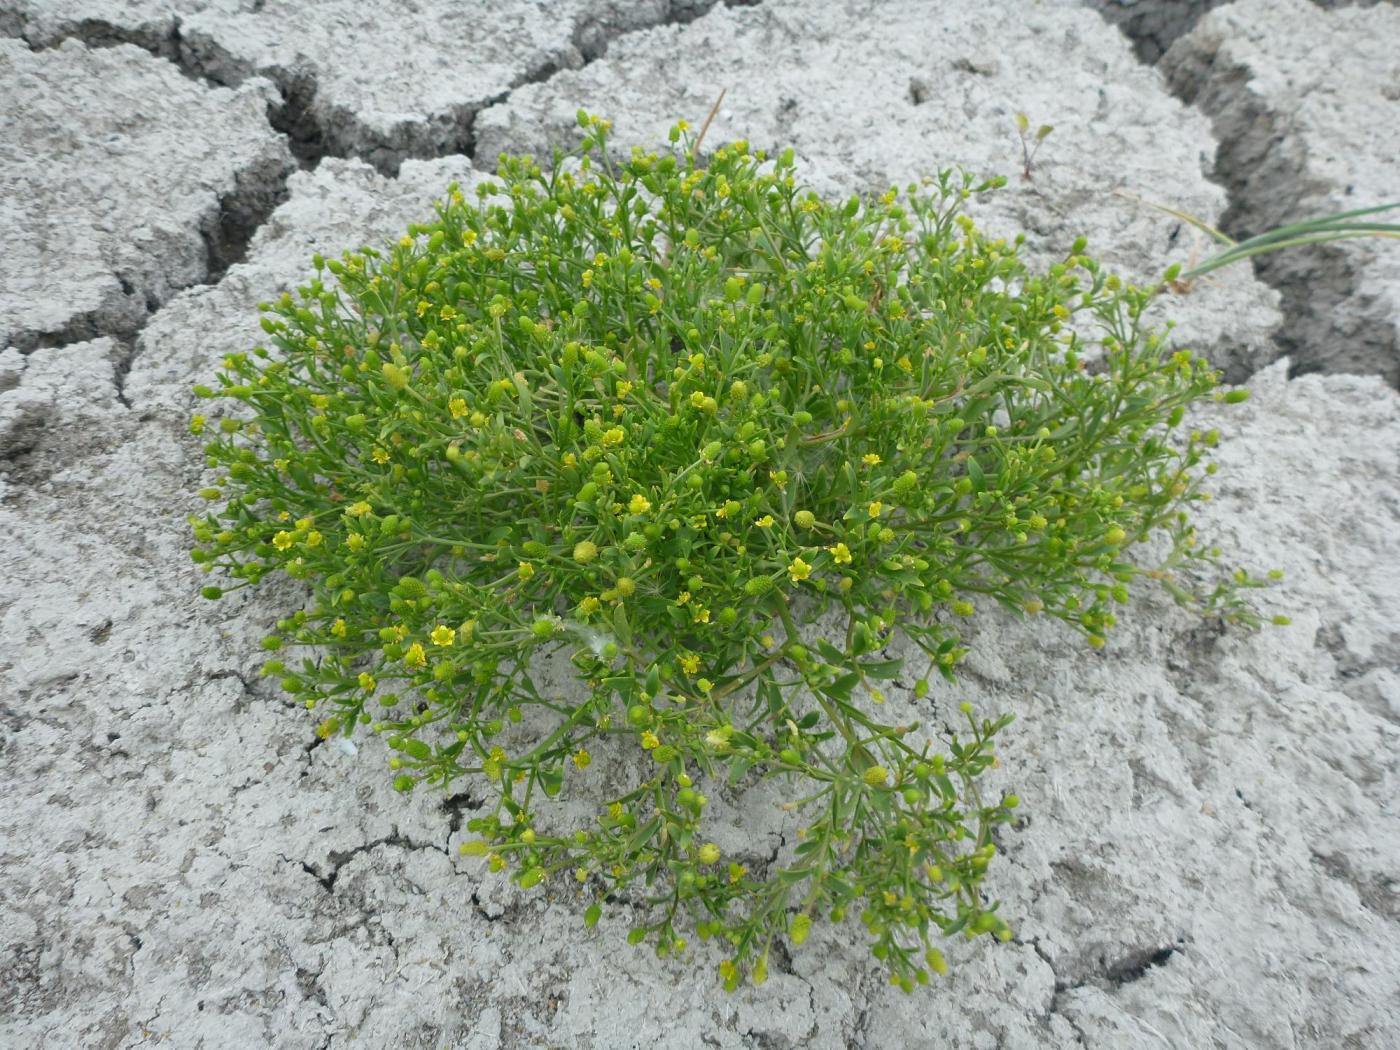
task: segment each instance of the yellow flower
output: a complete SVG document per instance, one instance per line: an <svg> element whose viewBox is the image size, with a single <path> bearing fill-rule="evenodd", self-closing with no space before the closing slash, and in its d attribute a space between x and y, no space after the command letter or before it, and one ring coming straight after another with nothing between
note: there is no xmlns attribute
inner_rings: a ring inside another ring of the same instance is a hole
<svg viewBox="0 0 1400 1050"><path fill-rule="evenodd" d="M708 843L702 846L698 852L698 857L701 862L705 864L712 864L717 862L721 856L721 851L718 845L713 843Z"/></svg>
<svg viewBox="0 0 1400 1050"><path fill-rule="evenodd" d="M872 466L877 465L881 462L881 458L878 454L872 453L867 453L861 458L866 465Z"/></svg>
<svg viewBox="0 0 1400 1050"><path fill-rule="evenodd" d="M590 615L598 611L601 604L598 598L594 596L587 596L579 604L579 611L584 615Z"/></svg>
<svg viewBox="0 0 1400 1050"><path fill-rule="evenodd" d="M344 638L347 633L347 626L344 618L338 618L333 624L331 628L331 633L338 638Z"/></svg>
<svg viewBox="0 0 1400 1050"><path fill-rule="evenodd" d="M372 505L365 501L359 501L348 507L346 513L355 517L360 517L372 512Z"/></svg>
<svg viewBox="0 0 1400 1050"><path fill-rule="evenodd" d="M448 406L452 418L456 419L466 415L468 411L468 407L466 401L461 398L455 398L450 401Z"/></svg>
<svg viewBox="0 0 1400 1050"><path fill-rule="evenodd" d="M693 622L700 623L709 623L710 619L710 611L706 608L702 607L698 607L693 610Z"/></svg>
<svg viewBox="0 0 1400 1050"><path fill-rule="evenodd" d="M625 440L626 432L621 426L616 426L606 430L602 436L602 444L606 447L611 447L619 445Z"/></svg>
<svg viewBox="0 0 1400 1050"><path fill-rule="evenodd" d="M631 499L628 506L629 512L634 515L640 515L645 513L651 509L652 504L646 497L640 494L636 494Z"/></svg>
<svg viewBox="0 0 1400 1050"><path fill-rule="evenodd" d="M367 692L372 692L376 686L376 681L368 672L361 672L358 677L358 682L361 688Z"/></svg>
<svg viewBox="0 0 1400 1050"><path fill-rule="evenodd" d="M434 628L430 636L432 642L439 647L446 647L450 646L454 643L456 636L456 632L453 628L440 624Z"/></svg>
<svg viewBox="0 0 1400 1050"><path fill-rule="evenodd" d="M363 535L356 533L351 533L346 540L346 546L353 552L357 552L363 549L366 541Z"/></svg>
<svg viewBox="0 0 1400 1050"><path fill-rule="evenodd" d="M878 518L882 512L883 504L879 501L874 501L869 504L868 513L870 518Z"/></svg>
<svg viewBox="0 0 1400 1050"><path fill-rule="evenodd" d="M658 737L651 731L647 730L641 735L641 745L644 749L651 750L659 746L660 742Z"/></svg>
<svg viewBox="0 0 1400 1050"><path fill-rule="evenodd" d="M200 434L204 431L206 424L206 418L202 415L195 414L191 419L190 426L191 433L196 435Z"/></svg>
<svg viewBox="0 0 1400 1050"><path fill-rule="evenodd" d="M529 580L535 573L534 566L527 562L521 562L518 564L517 575L521 581Z"/></svg>
<svg viewBox="0 0 1400 1050"><path fill-rule="evenodd" d="M576 767L581 770L587 767L591 762L591 754L585 749L581 749L573 755L572 759Z"/></svg>
<svg viewBox="0 0 1400 1050"><path fill-rule="evenodd" d="M811 566L800 557L795 557L791 563L788 570L791 581L796 583L806 579L810 576L811 570Z"/></svg>
<svg viewBox="0 0 1400 1050"><path fill-rule="evenodd" d="M852 557L847 545L842 542L828 548L833 556L833 560L838 564L847 564L852 561Z"/></svg>
<svg viewBox="0 0 1400 1050"><path fill-rule="evenodd" d="M276 548L284 551L290 548L294 542L293 536L288 532L284 530L276 533L273 539L273 543Z"/></svg>
<svg viewBox="0 0 1400 1050"><path fill-rule="evenodd" d="M376 448L371 452L371 457L377 464L386 464L390 458L386 450L380 448Z"/></svg>
<svg viewBox="0 0 1400 1050"><path fill-rule="evenodd" d="M775 524L774 519L771 515L765 515L755 521L755 526L766 529L771 527Z"/></svg>
<svg viewBox="0 0 1400 1050"><path fill-rule="evenodd" d="M425 651L421 643L415 642L410 647L403 659L406 666L413 668L420 668L425 667L427 662Z"/></svg>
<svg viewBox="0 0 1400 1050"><path fill-rule="evenodd" d="M680 664L684 672L688 675L693 675L697 673L699 666L699 657L695 654L687 654L680 659Z"/></svg>
<svg viewBox="0 0 1400 1050"><path fill-rule="evenodd" d="M323 541L323 536L319 531L313 530L306 535L305 542L307 547L316 547Z"/></svg>

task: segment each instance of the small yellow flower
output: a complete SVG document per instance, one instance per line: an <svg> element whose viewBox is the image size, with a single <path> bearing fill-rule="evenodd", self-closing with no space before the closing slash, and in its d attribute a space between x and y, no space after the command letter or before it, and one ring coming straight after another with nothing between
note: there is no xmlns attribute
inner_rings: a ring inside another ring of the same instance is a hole
<svg viewBox="0 0 1400 1050"><path fill-rule="evenodd" d="M659 739L652 731L648 730L643 732L641 739L641 746L648 751L657 748L660 743Z"/></svg>
<svg viewBox="0 0 1400 1050"><path fill-rule="evenodd" d="M624 429L619 426L615 426L604 432L602 436L602 442L605 447L613 447L622 444L625 439L626 433Z"/></svg>
<svg viewBox="0 0 1400 1050"><path fill-rule="evenodd" d="M376 447L371 454L371 458L377 463L382 465L388 463L390 456L386 450Z"/></svg>
<svg viewBox="0 0 1400 1050"><path fill-rule="evenodd" d="M312 529L305 538L305 545L310 548L318 546L322 542L323 538L322 534L318 531Z"/></svg>
<svg viewBox="0 0 1400 1050"><path fill-rule="evenodd" d="M273 539L273 543L276 548L284 551L290 548L295 541L291 533L284 530L276 533Z"/></svg>
<svg viewBox="0 0 1400 1050"><path fill-rule="evenodd" d="M688 675L693 675L697 673L699 668L699 657L695 654L688 654L680 658L680 664L684 672Z"/></svg>
<svg viewBox="0 0 1400 1050"><path fill-rule="evenodd" d="M358 501L347 508L346 513L354 517L360 517L372 512L373 508L367 501Z"/></svg>
<svg viewBox="0 0 1400 1050"><path fill-rule="evenodd" d="M878 465L881 461L881 457L875 453L867 453L862 458L862 460L866 465L871 466Z"/></svg>
<svg viewBox="0 0 1400 1050"><path fill-rule="evenodd" d="M439 647L447 647L452 645L456 638L456 632L453 628L440 624L434 628L430 636L432 642Z"/></svg>
<svg viewBox="0 0 1400 1050"><path fill-rule="evenodd" d="M698 623L710 623L710 612L707 608L701 607L696 607L693 611L693 622Z"/></svg>
<svg viewBox="0 0 1400 1050"><path fill-rule="evenodd" d="M755 526L766 529L772 527L775 523L774 518L770 515L765 515L755 521Z"/></svg>
<svg viewBox="0 0 1400 1050"><path fill-rule="evenodd" d="M727 752L730 747L730 737L732 733L732 727L726 726L707 732L705 742L709 747L718 752Z"/></svg>
<svg viewBox="0 0 1400 1050"><path fill-rule="evenodd" d="M652 504L646 497L640 494L635 494L630 501L628 507L629 512L634 515L640 515L645 513L651 509Z"/></svg>
<svg viewBox="0 0 1400 1050"><path fill-rule="evenodd" d="M196 435L200 434L204 431L206 424L206 417L202 415L197 414L191 417L190 426L191 433Z"/></svg>
<svg viewBox="0 0 1400 1050"><path fill-rule="evenodd" d="M828 548L837 564L849 564L852 560L852 556L847 546L843 541L833 546Z"/></svg>
<svg viewBox="0 0 1400 1050"><path fill-rule="evenodd" d="M712 864L717 862L721 856L721 851L718 845L714 843L708 843L702 846L698 852L698 857L701 862L705 864Z"/></svg>
<svg viewBox="0 0 1400 1050"><path fill-rule="evenodd" d="M587 596L579 604L579 611L584 615L590 615L598 611L601 604L599 599L594 596Z"/></svg>
<svg viewBox="0 0 1400 1050"><path fill-rule="evenodd" d="M869 504L868 511L869 517L873 519L877 518L881 515L883 508L883 504L879 501L873 501Z"/></svg>
<svg viewBox="0 0 1400 1050"><path fill-rule="evenodd" d="M347 631L346 621L342 618L338 618L333 624L331 628L332 635L338 638L342 638L346 637Z"/></svg>
<svg viewBox="0 0 1400 1050"><path fill-rule="evenodd" d="M519 562L517 572L517 576L522 582L529 579L536 573L533 565L527 562Z"/></svg>
<svg viewBox="0 0 1400 1050"><path fill-rule="evenodd" d="M448 406L452 418L456 419L465 416L468 412L468 407L466 401L461 398L455 398L450 401Z"/></svg>
<svg viewBox="0 0 1400 1050"><path fill-rule="evenodd" d="M811 566L800 557L796 557L792 561L789 567L788 571L791 581L796 583L809 578L811 571Z"/></svg>
<svg viewBox="0 0 1400 1050"><path fill-rule="evenodd" d="M364 548L366 542L364 536L358 533L352 533L347 538L345 542L347 547L353 552L358 552Z"/></svg>
<svg viewBox="0 0 1400 1050"><path fill-rule="evenodd" d="M591 754L585 749L581 749L573 755L572 759L576 767L581 770L587 768L591 762Z"/></svg>
<svg viewBox="0 0 1400 1050"><path fill-rule="evenodd" d="M425 667L427 662L425 651L421 643L415 642L410 647L403 659L406 666L413 668L421 668Z"/></svg>
<svg viewBox="0 0 1400 1050"><path fill-rule="evenodd" d="M368 672L361 672L358 677L358 682L361 688L367 692L372 692L376 687L376 681Z"/></svg>

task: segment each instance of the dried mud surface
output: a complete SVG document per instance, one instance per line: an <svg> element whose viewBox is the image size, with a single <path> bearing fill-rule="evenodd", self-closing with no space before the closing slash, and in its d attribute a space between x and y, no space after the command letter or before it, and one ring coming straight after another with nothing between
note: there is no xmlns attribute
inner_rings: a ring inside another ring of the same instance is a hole
<svg viewBox="0 0 1400 1050"><path fill-rule="evenodd" d="M963 680L918 703L902 688L890 699L938 725L964 698L989 711L1016 710L997 776L1025 800L990 885L1017 931L1010 944L953 943L947 983L909 998L887 987L854 925L821 927L758 988L722 994L712 946L663 962L627 945L625 908L585 933L572 885L521 892L455 852L479 800L466 782L452 796L393 793L376 740L340 750L258 674L258 638L303 596L288 582L213 605L199 600L185 522L204 474L189 388L256 337L256 304L301 280L312 254L390 240L452 180L477 179L500 149L541 151L571 141L579 105L610 116L622 142L653 142L677 116L700 124L721 87L729 89L708 139L796 146L803 170L824 193L873 190L952 164L1011 178L980 220L1028 233L1035 258L1051 259L1082 232L1113 265L1143 280L1199 250L1186 224L1134 202L1132 194L1216 221L1268 221L1265 197L1312 208L1381 193L1395 135L1384 77L1395 8L1237 2L1196 17L1154 69L1093 5L1065 2L823 3L497 3L285 4L208 0L0 0L0 128L0 654L0 1046L47 1048L228 1047L625 1048L1379 1048L1400 1045L1400 750L1400 403L1383 338L1398 326L1396 253L1370 245L1256 275L1237 267L1163 302L1177 341L1201 348L1255 396L1200 414L1224 433L1215 499L1202 510L1201 532L1253 570L1285 570L1264 603L1294 622L1257 633L1210 629L1157 596L1137 600L1109 648L1096 654L1055 629L991 616L981 621ZM717 841L767 857L796 831L759 791L719 807ZM1025 180L1013 116L1056 126ZM1358 71L1304 69L1304 57L1374 53L1375 87Z"/></svg>

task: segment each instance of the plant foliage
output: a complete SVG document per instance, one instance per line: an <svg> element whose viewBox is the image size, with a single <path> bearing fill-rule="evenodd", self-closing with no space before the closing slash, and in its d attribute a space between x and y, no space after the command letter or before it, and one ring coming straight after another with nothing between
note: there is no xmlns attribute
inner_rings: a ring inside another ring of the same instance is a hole
<svg viewBox="0 0 1400 1050"><path fill-rule="evenodd" d="M645 906L630 939L678 953L690 932L725 944L724 983L764 979L774 938L801 944L816 919L858 915L894 982L907 990L943 969L940 936L1011 933L980 885L1016 797L983 798L978 784L1009 717L981 718L927 679L951 679L964 652L957 625L988 604L1063 621L1102 646L1134 581L1153 575L1202 608L1248 616L1231 583L1198 597L1187 569L1206 558L1182 509L1197 497L1211 435L1181 430L1187 407L1216 388L1215 372L1141 326L1152 292L1124 285L1075 247L1045 274L1029 274L1015 244L982 235L959 206L997 185L950 172L870 201L825 202L797 184L791 150L773 159L735 142L702 159L683 124L664 153L609 154L608 123L582 114L583 146L543 169L527 158L503 158L496 179L450 189L433 222L413 227L395 247L315 260L316 276L263 309L267 346L227 357L210 396L230 403L218 421L194 418L219 481L203 493L217 509L194 520L197 562L230 578L211 598L280 572L311 584L312 600L264 642L285 691L324 714L323 735L367 727L385 739L399 790L468 779L492 795L463 847L525 886L576 878L591 926L611 894ZM720 849L706 832L708 799L762 780L780 785L800 826L791 849L771 861ZM550 799L606 772L594 754L620 754L634 772L627 784L595 784L596 819L571 831L540 817ZM910 682L919 720L884 718L887 682ZM563 653L578 676L572 694L538 677L546 653ZM938 741L922 727L942 705L966 730ZM1142 565L1137 544L1157 531L1167 558Z"/></svg>

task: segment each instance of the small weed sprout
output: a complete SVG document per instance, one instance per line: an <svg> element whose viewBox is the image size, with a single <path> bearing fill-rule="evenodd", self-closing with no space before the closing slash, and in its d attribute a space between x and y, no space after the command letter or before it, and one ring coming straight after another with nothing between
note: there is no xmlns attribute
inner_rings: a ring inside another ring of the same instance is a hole
<svg viewBox="0 0 1400 1050"><path fill-rule="evenodd" d="M1045 139L1053 132L1052 125L1040 125L1031 136L1029 119L1025 113L1018 112L1015 118L1022 150L1022 177L1024 181L1032 180L1033 163Z"/></svg>
<svg viewBox="0 0 1400 1050"><path fill-rule="evenodd" d="M1181 428L1190 405L1215 394L1216 372L1141 326L1152 294L1103 271L1079 242L1045 274L1028 273L1014 243L984 237L959 207L1001 183L948 172L873 200L830 203L799 187L790 150L771 158L734 142L698 162L686 126L673 127L669 151L610 154L607 122L581 113L582 147L546 167L509 157L471 199L457 186L394 246L314 259L315 276L262 309L267 345L227 356L207 397L229 404L219 419L194 418L217 478L194 525L196 562L226 579L203 590L212 599L280 572L309 585L313 599L266 637L264 673L322 718L322 736L380 735L399 791L469 779L490 797L462 850L529 887L575 884L591 927L614 896L640 906L629 940L679 954L691 934L723 944L722 983L763 982L775 940L801 945L816 921L858 917L893 983L908 991L944 970L943 935L1011 937L1007 919L981 889L997 825L1011 820L1019 799L978 790L1010 715L987 718L943 698L964 651L957 625L989 604L1065 622L1101 647L1139 579L1157 578L1184 602L1235 619L1254 619L1238 593L1249 577L1192 585L1216 553L1198 544L1186 511L1200 493L1215 435ZM768 863L724 852L706 832L712 797L762 779L780 784L800 825L795 849ZM606 771L594 752L632 764L627 784L589 784L602 801L591 824L561 831L540 813L573 783ZM535 669L550 651L573 662L576 696L541 685ZM920 721L883 718L886 682L909 681ZM1167 561L1142 564L1139 542L1160 532ZM941 739L923 721L963 727Z"/></svg>

